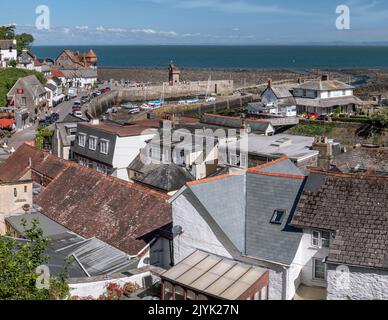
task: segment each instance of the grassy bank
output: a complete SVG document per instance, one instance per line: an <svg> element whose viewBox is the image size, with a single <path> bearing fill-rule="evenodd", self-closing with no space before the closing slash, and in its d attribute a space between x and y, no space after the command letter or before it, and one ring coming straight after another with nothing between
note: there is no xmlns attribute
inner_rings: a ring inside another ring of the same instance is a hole
<svg viewBox="0 0 388 320"><path fill-rule="evenodd" d="M43 84L47 81L46 80L43 74L35 71L26 70L22 69L10 68L0 69L0 107L6 106L7 101L6 96L9 91L13 86L19 78L24 77L31 75L36 75L40 82Z"/></svg>

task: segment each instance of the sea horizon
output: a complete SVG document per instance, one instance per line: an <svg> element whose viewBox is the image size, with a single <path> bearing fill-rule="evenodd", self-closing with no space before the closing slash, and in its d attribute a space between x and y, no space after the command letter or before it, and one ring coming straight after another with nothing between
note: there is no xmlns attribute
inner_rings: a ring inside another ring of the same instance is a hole
<svg viewBox="0 0 388 320"><path fill-rule="evenodd" d="M173 45L152 45L148 44L144 45L53 45L32 46L32 51L40 58L50 58L55 59L65 48L74 51L86 52L92 49L97 53L99 60L98 67L107 68L159 68L166 67L171 61L179 67L186 68L243 69L310 69L314 68L329 69L351 69L358 68L371 69L375 68L382 69L388 69L388 44L336 44L304 44L292 45L288 44L266 45L262 44L258 45L213 45L209 44L197 45L187 45L183 44Z"/></svg>

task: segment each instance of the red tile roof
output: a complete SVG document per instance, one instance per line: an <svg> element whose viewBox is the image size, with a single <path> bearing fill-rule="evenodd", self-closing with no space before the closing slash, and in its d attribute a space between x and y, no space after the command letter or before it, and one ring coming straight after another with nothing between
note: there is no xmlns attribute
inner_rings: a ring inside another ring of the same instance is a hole
<svg viewBox="0 0 388 320"><path fill-rule="evenodd" d="M7 181L16 181L22 178L28 171L30 162L34 165L40 164L47 155L43 152L32 147L26 144L25 144L20 147L17 150L7 161L0 165L0 180Z"/></svg>
<svg viewBox="0 0 388 320"><path fill-rule="evenodd" d="M0 180L8 181L21 179L30 169L29 163L31 158L33 178L38 179L43 176L49 183L35 200L38 205L43 209L43 213L53 220L74 232L84 237L95 237L131 255L135 255L145 247L147 243L140 238L171 223L172 219L171 205L166 202L170 197L165 194L131 183L112 177L101 174L95 171L72 162L61 159L25 144L18 149L5 163L0 166Z"/></svg>

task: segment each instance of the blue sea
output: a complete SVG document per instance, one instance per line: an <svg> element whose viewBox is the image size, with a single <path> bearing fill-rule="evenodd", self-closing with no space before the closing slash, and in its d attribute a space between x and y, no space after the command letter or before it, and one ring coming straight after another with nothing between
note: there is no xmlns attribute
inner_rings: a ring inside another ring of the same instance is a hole
<svg viewBox="0 0 388 320"><path fill-rule="evenodd" d="M217 68L270 69L299 69L322 68L328 69L349 68L388 68L388 46L342 46L338 45L328 46L321 46L317 45L309 46L303 46L65 46L35 46L32 50L39 58L56 58L64 48L75 51L86 52L92 49L97 53L100 67L165 67L172 61L180 67L193 68Z"/></svg>

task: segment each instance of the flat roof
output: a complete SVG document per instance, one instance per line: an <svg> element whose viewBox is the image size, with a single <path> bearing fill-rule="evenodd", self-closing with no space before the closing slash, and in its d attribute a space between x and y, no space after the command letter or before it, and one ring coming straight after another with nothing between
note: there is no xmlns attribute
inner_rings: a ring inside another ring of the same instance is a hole
<svg viewBox="0 0 388 320"><path fill-rule="evenodd" d="M271 157L283 155L286 155L289 159L299 161L313 157L319 154L319 152L311 149L314 141L314 137L301 136L295 135L280 134L269 136L260 135L252 133L237 142L228 142L228 148L232 147L237 144L237 150L239 144L242 151L246 151L245 143L244 139L248 139L248 153Z"/></svg>
<svg viewBox="0 0 388 320"><path fill-rule="evenodd" d="M259 280L268 271L263 268L254 267L246 264L200 251L195 251L194 253L163 274L162 278L192 290L202 292L206 295L214 296L227 300L237 300Z"/></svg>

